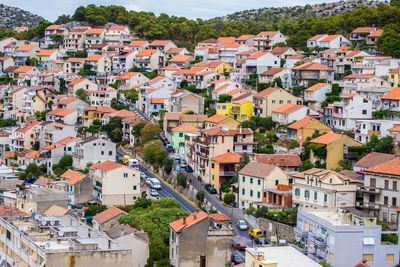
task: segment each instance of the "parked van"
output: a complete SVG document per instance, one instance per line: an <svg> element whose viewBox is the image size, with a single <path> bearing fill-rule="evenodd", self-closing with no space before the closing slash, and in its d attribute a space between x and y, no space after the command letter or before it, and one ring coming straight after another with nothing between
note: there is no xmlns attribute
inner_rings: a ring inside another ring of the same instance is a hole
<svg viewBox="0 0 400 267"><path fill-rule="evenodd" d="M139 169L139 163L137 159L129 159L128 162L128 166L134 169Z"/></svg>
<svg viewBox="0 0 400 267"><path fill-rule="evenodd" d="M161 185L160 181L156 178L147 178L148 181L151 188L154 189L160 190L161 189Z"/></svg>

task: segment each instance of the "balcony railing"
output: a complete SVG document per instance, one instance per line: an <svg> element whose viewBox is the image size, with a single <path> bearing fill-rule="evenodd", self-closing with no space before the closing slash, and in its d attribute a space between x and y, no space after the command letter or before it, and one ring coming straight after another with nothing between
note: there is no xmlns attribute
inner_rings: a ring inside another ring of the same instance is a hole
<svg viewBox="0 0 400 267"><path fill-rule="evenodd" d="M218 173L220 174L218 175L223 176L233 176L237 173L234 171L222 171Z"/></svg>
<svg viewBox="0 0 400 267"><path fill-rule="evenodd" d="M373 194L379 194L381 192L381 188L371 187L366 186L362 186L361 189L361 191L366 193Z"/></svg>

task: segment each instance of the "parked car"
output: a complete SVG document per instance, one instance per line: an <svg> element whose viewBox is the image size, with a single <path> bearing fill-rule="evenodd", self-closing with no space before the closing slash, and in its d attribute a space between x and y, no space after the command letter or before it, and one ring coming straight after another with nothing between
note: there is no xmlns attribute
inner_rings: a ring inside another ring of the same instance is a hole
<svg viewBox="0 0 400 267"><path fill-rule="evenodd" d="M178 160L180 160L180 155L177 153L175 153L173 157L173 159Z"/></svg>
<svg viewBox="0 0 400 267"><path fill-rule="evenodd" d="M143 172L141 172L140 175L141 179L146 179L147 177L147 175Z"/></svg>
<svg viewBox="0 0 400 267"><path fill-rule="evenodd" d="M181 159L180 161L180 165L183 169L184 168L188 165L187 164L185 159Z"/></svg>
<svg viewBox="0 0 400 267"><path fill-rule="evenodd" d="M261 229L257 228L254 228L249 231L249 236L252 238L259 238L263 237L263 233Z"/></svg>
<svg viewBox="0 0 400 267"><path fill-rule="evenodd" d="M173 148L171 144L167 143L169 144L166 144L166 149L169 153L173 152Z"/></svg>
<svg viewBox="0 0 400 267"><path fill-rule="evenodd" d="M214 186L210 184L206 184L205 187L206 190L211 194L217 194L217 190L213 187Z"/></svg>
<svg viewBox="0 0 400 267"><path fill-rule="evenodd" d="M244 257L239 253L232 253L231 256L231 263L236 264L234 265L238 264L246 262L245 261Z"/></svg>
<svg viewBox="0 0 400 267"><path fill-rule="evenodd" d="M238 220L237 225L239 229L240 230L242 230L243 231L248 229L247 223L243 220Z"/></svg>
<svg viewBox="0 0 400 267"><path fill-rule="evenodd" d="M158 197L159 195L158 191L155 189L151 189L150 191L150 195L154 197Z"/></svg>
<svg viewBox="0 0 400 267"><path fill-rule="evenodd" d="M232 248L236 250L243 251L245 250L248 244L248 240L244 237L239 235L237 235L232 239L231 244Z"/></svg>
<svg viewBox="0 0 400 267"><path fill-rule="evenodd" d="M185 171L189 173L192 173L193 171L192 166L191 168L188 164L185 168Z"/></svg>

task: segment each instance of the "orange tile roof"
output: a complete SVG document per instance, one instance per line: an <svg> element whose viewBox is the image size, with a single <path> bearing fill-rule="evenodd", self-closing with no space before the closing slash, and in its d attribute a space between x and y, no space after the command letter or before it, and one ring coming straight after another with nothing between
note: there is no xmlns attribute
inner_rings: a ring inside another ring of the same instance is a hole
<svg viewBox="0 0 400 267"><path fill-rule="evenodd" d="M214 214L211 214L208 216L214 220L221 222L228 222L232 219L230 217L224 214L218 213Z"/></svg>
<svg viewBox="0 0 400 267"><path fill-rule="evenodd" d="M150 101L150 103L155 104L164 104L166 99L167 98L151 98Z"/></svg>
<svg viewBox="0 0 400 267"><path fill-rule="evenodd" d="M111 113L116 111L116 110L110 107L106 106L90 106L85 110L88 111L94 111L102 113Z"/></svg>
<svg viewBox="0 0 400 267"><path fill-rule="evenodd" d="M77 140L77 138L72 136L67 136L69 137L66 137L58 141L57 144L66 145Z"/></svg>
<svg viewBox="0 0 400 267"><path fill-rule="evenodd" d="M124 72L122 73L118 76L117 77L118 80L125 80L130 79L135 76L140 74L140 72Z"/></svg>
<svg viewBox="0 0 400 267"><path fill-rule="evenodd" d="M124 25L112 25L114 26L110 26L108 30L113 31L121 31L126 29L128 27Z"/></svg>
<svg viewBox="0 0 400 267"><path fill-rule="evenodd" d="M110 207L104 211L94 216L93 219L97 222L101 224L106 222L120 215L124 215L127 214L127 213L121 210L116 207Z"/></svg>
<svg viewBox="0 0 400 267"><path fill-rule="evenodd" d="M374 152L371 152L359 160L355 163L354 162L354 166L366 168L372 167L386 162L391 160L395 158L397 156L392 154L381 153L373 151Z"/></svg>
<svg viewBox="0 0 400 267"><path fill-rule="evenodd" d="M395 126L389 129L387 129L391 132L400 132L400 125L395 125Z"/></svg>
<svg viewBox="0 0 400 267"><path fill-rule="evenodd" d="M278 166L282 168L292 167L296 167L300 166L301 162L300 156L297 154L256 154L255 160L257 163L261 163L274 165Z"/></svg>
<svg viewBox="0 0 400 267"><path fill-rule="evenodd" d="M268 88L263 90L254 95L254 97L264 97L269 95L280 90L280 88L274 87L270 87Z"/></svg>
<svg viewBox="0 0 400 267"><path fill-rule="evenodd" d="M221 163L240 163L241 157L241 155L233 152L228 152L214 157L210 160L215 161Z"/></svg>
<svg viewBox="0 0 400 267"><path fill-rule="evenodd" d="M64 178L68 180L67 183L71 185L73 185L84 179L86 176L86 175L80 172L70 169L69 169L61 175L61 178Z"/></svg>
<svg viewBox="0 0 400 267"><path fill-rule="evenodd" d="M166 45L170 42L172 41L169 40L155 40L149 44L151 45L149 46L164 46Z"/></svg>
<svg viewBox="0 0 400 267"><path fill-rule="evenodd" d="M73 113L77 111L69 109L61 108L57 108L53 110L48 113L48 115L52 115L62 117L64 117Z"/></svg>
<svg viewBox="0 0 400 267"><path fill-rule="evenodd" d="M123 110L119 110L109 114L110 117L117 117L124 118L131 117L135 117L139 116L137 114L132 112L125 109L121 109Z"/></svg>
<svg viewBox="0 0 400 267"><path fill-rule="evenodd" d="M33 69L35 67L31 66L21 66L17 68L12 72L17 73L25 73Z"/></svg>
<svg viewBox="0 0 400 267"><path fill-rule="evenodd" d="M102 57L103 59L103 55L93 54L95 55L91 55L86 58L85 61L99 61Z"/></svg>
<svg viewBox="0 0 400 267"><path fill-rule="evenodd" d="M141 51L137 54L137 57L147 57L151 56L159 50L153 49L146 49Z"/></svg>
<svg viewBox="0 0 400 267"><path fill-rule="evenodd" d="M129 47L139 47L144 45L148 42L141 40L135 40L128 44Z"/></svg>
<svg viewBox="0 0 400 267"><path fill-rule="evenodd" d="M78 84L83 81L87 79L80 77L78 78L77 78L67 84L71 85L75 85Z"/></svg>
<svg viewBox="0 0 400 267"><path fill-rule="evenodd" d="M106 172L119 168L124 166L126 166L109 160L106 161L98 163L94 163L90 168L90 169L97 169Z"/></svg>
<svg viewBox="0 0 400 267"><path fill-rule="evenodd" d="M14 131L24 133L36 126L40 124L39 123L38 121L31 121L27 123L25 123L27 124L23 127L17 129Z"/></svg>
<svg viewBox="0 0 400 267"><path fill-rule="evenodd" d="M234 37L221 37L217 39L217 42L221 44L231 44L235 43L236 38Z"/></svg>
<svg viewBox="0 0 400 267"><path fill-rule="evenodd" d="M307 40L309 41L318 41L320 39L325 37L327 35L325 34L319 34L315 35L312 37Z"/></svg>
<svg viewBox="0 0 400 267"><path fill-rule="evenodd" d="M384 99L396 100L400 100L400 87L397 87L386 93L380 98L386 100Z"/></svg>
<svg viewBox="0 0 400 267"><path fill-rule="evenodd" d="M251 54L246 58L250 59L256 59L261 57L267 54L267 52L260 51L256 51L258 52L255 52Z"/></svg>
<svg viewBox="0 0 400 267"><path fill-rule="evenodd" d="M255 36L258 37L269 37L267 36L271 37L276 35L277 34L279 33L276 31L263 31L261 32Z"/></svg>
<svg viewBox="0 0 400 267"><path fill-rule="evenodd" d="M236 37L236 41L246 41L254 37L254 35L242 35L237 38Z"/></svg>
<svg viewBox="0 0 400 267"><path fill-rule="evenodd" d="M326 145L335 142L340 139L344 137L342 136L344 135L331 132L320 136L311 140L310 142L315 143L323 144Z"/></svg>
<svg viewBox="0 0 400 267"><path fill-rule="evenodd" d="M359 27L355 29L351 32L354 33L369 33L375 29L374 27Z"/></svg>
<svg viewBox="0 0 400 267"><path fill-rule="evenodd" d="M305 91L309 92L313 92L318 90L328 85L327 83L318 83L306 89Z"/></svg>
<svg viewBox="0 0 400 267"><path fill-rule="evenodd" d="M57 103L61 105L66 105L74 102L80 99L73 97L67 97L65 98L64 98Z"/></svg>
<svg viewBox="0 0 400 267"><path fill-rule="evenodd" d="M298 110L306 106L294 104L286 104L281 106L280 106L276 108L273 110L271 111L277 113L290 114L297 111Z"/></svg>
<svg viewBox="0 0 400 267"><path fill-rule="evenodd" d="M352 75L348 75L343 78L347 79L369 79L375 77L375 75L371 74L350 74Z"/></svg>
<svg viewBox="0 0 400 267"><path fill-rule="evenodd" d="M217 93L222 91L226 88L230 86L232 86L232 84L226 83L228 84L224 84L219 87L215 89L214 88L214 92L218 92Z"/></svg>
<svg viewBox="0 0 400 267"><path fill-rule="evenodd" d="M106 31L104 30L106 29L100 28L92 28L90 29L89 29L84 33L89 34L101 34Z"/></svg>
<svg viewBox="0 0 400 267"><path fill-rule="evenodd" d="M54 24L49 26L45 29L48 30L56 30L62 27L62 25L61 25Z"/></svg>
<svg viewBox="0 0 400 267"><path fill-rule="evenodd" d="M45 49L41 50L41 51L37 53L37 56L50 56L56 52L58 50L54 49Z"/></svg>
<svg viewBox="0 0 400 267"><path fill-rule="evenodd" d="M327 66L314 62L308 62L303 64L302 64L294 68L296 70L315 70L319 71L328 70L333 71L333 69Z"/></svg>
<svg viewBox="0 0 400 267"><path fill-rule="evenodd" d="M183 51L183 48L178 48L179 47L175 48L169 48L166 52L166 54L178 54Z"/></svg>
<svg viewBox="0 0 400 267"><path fill-rule="evenodd" d="M367 169L366 172L379 173L385 174L392 175L400 176L400 158L395 158L391 160L378 165L376 165Z"/></svg>
<svg viewBox="0 0 400 267"><path fill-rule="evenodd" d="M25 44L20 46L15 50L18 51L29 51L37 47L36 45L30 44Z"/></svg>
<svg viewBox="0 0 400 267"><path fill-rule="evenodd" d="M383 34L383 30L381 29L379 29L375 31L370 33L367 37L379 37Z"/></svg>
<svg viewBox="0 0 400 267"><path fill-rule="evenodd" d="M343 98L351 98L357 95L357 93L345 93L340 96Z"/></svg>
<svg viewBox="0 0 400 267"><path fill-rule="evenodd" d="M178 55L173 57L168 61L171 62L175 62L179 63L186 62L190 61L192 58L192 56L184 55Z"/></svg>
<svg viewBox="0 0 400 267"><path fill-rule="evenodd" d="M340 37L340 35L328 35L328 36L324 38L321 40L319 41L322 42L330 42L334 40L335 40L335 39Z"/></svg>
<svg viewBox="0 0 400 267"><path fill-rule="evenodd" d="M263 76L273 76L283 71L284 70L283 68L273 67L264 72L259 75Z"/></svg>
<svg viewBox="0 0 400 267"><path fill-rule="evenodd" d="M231 117L224 115L214 114L216 115L214 115L210 117L205 120L207 122L215 123L219 123Z"/></svg>
<svg viewBox="0 0 400 267"><path fill-rule="evenodd" d="M189 124L182 124L178 126L173 128L173 129L170 130L173 132L199 132L199 129Z"/></svg>
<svg viewBox="0 0 400 267"><path fill-rule="evenodd" d="M229 95L233 96L241 91L238 87L237 89L234 89L227 92L226 94Z"/></svg>
<svg viewBox="0 0 400 267"><path fill-rule="evenodd" d="M291 129L296 129L296 130L301 128L307 125L309 122L314 121L317 119L307 116L293 123L288 126L287 127Z"/></svg>
<svg viewBox="0 0 400 267"><path fill-rule="evenodd" d="M191 214L188 216L172 222L169 225L171 229L175 232L181 232L187 228L189 228L195 224L202 221L208 217L208 214L202 211L198 212Z"/></svg>

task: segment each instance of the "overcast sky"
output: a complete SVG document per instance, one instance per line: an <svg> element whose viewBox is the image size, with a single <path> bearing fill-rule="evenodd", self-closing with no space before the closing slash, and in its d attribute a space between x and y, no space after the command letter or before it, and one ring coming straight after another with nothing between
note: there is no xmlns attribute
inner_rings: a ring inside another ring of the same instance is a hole
<svg viewBox="0 0 400 267"><path fill-rule="evenodd" d="M73 14L76 8L82 5L94 3L98 5L120 5L124 6L129 10L136 10L151 11L157 14L164 13L171 15L184 16L190 18L210 18L218 16L222 16L233 12L248 9L263 7L275 7L314 4L326 2L335 2L335 0L245 0L157 0L70 0L0 0L2 4L18 7L39 15L53 22L59 15L66 14Z"/></svg>

